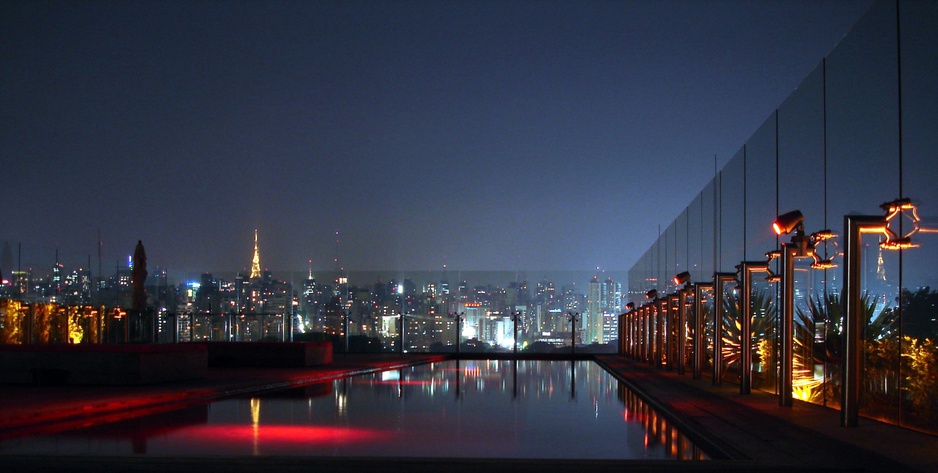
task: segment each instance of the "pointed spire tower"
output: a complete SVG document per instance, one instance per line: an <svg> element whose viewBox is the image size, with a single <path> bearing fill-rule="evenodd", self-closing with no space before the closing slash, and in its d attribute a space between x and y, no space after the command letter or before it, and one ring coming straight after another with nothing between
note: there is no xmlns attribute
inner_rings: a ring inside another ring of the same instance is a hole
<svg viewBox="0 0 938 473"><path fill-rule="evenodd" d="M260 262L258 244L257 230L255 228L254 243L254 251L251 270L250 279L258 279L262 277L260 266Z"/></svg>

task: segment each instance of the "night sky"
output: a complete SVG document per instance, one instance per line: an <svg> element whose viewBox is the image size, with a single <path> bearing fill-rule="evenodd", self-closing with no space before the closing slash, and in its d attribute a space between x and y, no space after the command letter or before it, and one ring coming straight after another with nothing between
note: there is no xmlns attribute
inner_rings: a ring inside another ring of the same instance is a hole
<svg viewBox="0 0 938 473"><path fill-rule="evenodd" d="M150 265L185 271L230 271L250 267L254 229L258 229L263 267L274 270L333 269L335 257L345 269L541 270L627 270L713 176L715 158L721 168L870 6L870 1L205 1L3 1L0 7L0 242L22 250L23 267L51 268L57 250L68 268L96 261L99 233L105 264L126 260L139 239L146 245Z"/></svg>

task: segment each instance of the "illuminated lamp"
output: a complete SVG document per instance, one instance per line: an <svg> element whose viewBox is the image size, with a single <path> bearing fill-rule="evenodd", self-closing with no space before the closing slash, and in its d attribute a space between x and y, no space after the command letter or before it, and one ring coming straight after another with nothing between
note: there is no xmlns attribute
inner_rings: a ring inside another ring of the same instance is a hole
<svg viewBox="0 0 938 473"><path fill-rule="evenodd" d="M777 250L773 250L775 251L770 251L765 254L765 255L767 262L770 262L777 258L781 257L781 251Z"/></svg>
<svg viewBox="0 0 938 473"><path fill-rule="evenodd" d="M911 241L911 238L907 237L905 238L898 238L888 239L880 243L880 248L887 250L901 250L920 247L918 244Z"/></svg>
<svg viewBox="0 0 938 473"><path fill-rule="evenodd" d="M650 289L646 294L646 299L653 299L657 298L657 290L655 289Z"/></svg>
<svg viewBox="0 0 938 473"><path fill-rule="evenodd" d="M633 302L628 302L626 305L626 309L630 311L632 311L633 310L635 306Z"/></svg>
<svg viewBox="0 0 938 473"><path fill-rule="evenodd" d="M798 210L794 210L779 216L777 218L773 224L773 228L777 235L787 234L797 230L803 234L803 227L804 215Z"/></svg>
<svg viewBox="0 0 938 473"><path fill-rule="evenodd" d="M886 217L887 221L903 210L916 210L916 208L909 198L901 198L890 202L886 202L880 205L880 208L886 212Z"/></svg>
<svg viewBox="0 0 938 473"><path fill-rule="evenodd" d="M920 247L919 245L913 242L911 236L920 231L920 219L917 213L917 207L907 198L901 198L893 201L881 204L880 207L886 213L885 217L886 225L884 231L886 239L879 244L880 248L887 250L901 250ZM891 230L890 225L892 219L909 210L912 227L911 231L901 237Z"/></svg>
<svg viewBox="0 0 938 473"><path fill-rule="evenodd" d="M821 270L831 269L837 267L837 265L833 263L833 257L827 259L823 259L813 262L810 266L812 269Z"/></svg>
<svg viewBox="0 0 938 473"><path fill-rule="evenodd" d="M676 286L682 286L690 281L690 274L687 270L678 274L673 277L673 281Z"/></svg>
<svg viewBox="0 0 938 473"><path fill-rule="evenodd" d="M838 236L829 229L825 229L811 234L811 239L816 243L832 239Z"/></svg>

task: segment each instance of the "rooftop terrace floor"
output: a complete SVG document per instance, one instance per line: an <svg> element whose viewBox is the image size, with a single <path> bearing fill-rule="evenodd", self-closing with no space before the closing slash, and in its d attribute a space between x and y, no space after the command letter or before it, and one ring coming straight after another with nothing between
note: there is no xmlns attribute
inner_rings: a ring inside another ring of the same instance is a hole
<svg viewBox="0 0 938 473"><path fill-rule="evenodd" d="M241 472L273 469L281 473L327 469L331 471L465 471L482 468L487 472L622 471L792 471L905 471L938 472L938 437L864 419L857 428L841 428L837 410L796 401L792 408L779 407L776 396L757 392L743 397L733 385L714 386L708 381L693 381L690 376L655 369L620 356L599 354L595 359L647 399L688 435L706 438L729 458L698 462L510 460L461 459L307 458L262 457L238 458L62 457L0 456L3 472L20 471L40 472L119 471L137 472L164 471L214 471ZM117 420L141 413L157 412L229 396L249 394L350 375L442 360L446 356L424 355L337 355L332 365L311 368L247 369L240 368L210 369L204 380L144 386L48 386L0 385L0 436L18 433L42 432L52 425L66 423L78 426L101 420Z"/></svg>

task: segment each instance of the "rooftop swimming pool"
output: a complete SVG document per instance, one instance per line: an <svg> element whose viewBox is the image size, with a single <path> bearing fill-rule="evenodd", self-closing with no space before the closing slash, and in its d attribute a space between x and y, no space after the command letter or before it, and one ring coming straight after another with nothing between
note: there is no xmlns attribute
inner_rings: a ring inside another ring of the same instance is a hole
<svg viewBox="0 0 938 473"><path fill-rule="evenodd" d="M198 406L48 435L0 440L0 455L62 455L197 457L209 456L372 457L701 460L708 457L623 384L598 365L588 361L466 360L430 364L342 379L245 398L224 399Z"/></svg>

